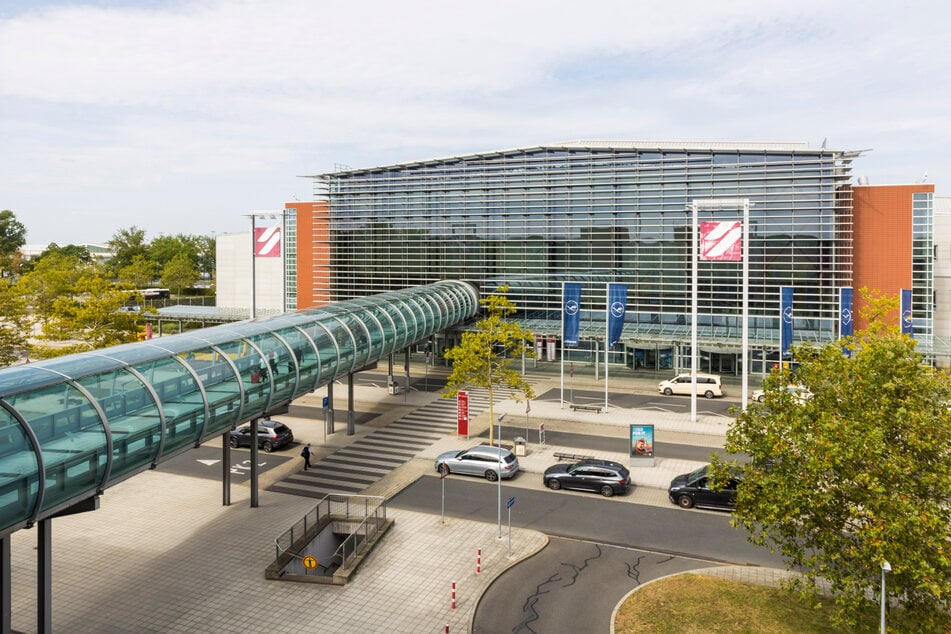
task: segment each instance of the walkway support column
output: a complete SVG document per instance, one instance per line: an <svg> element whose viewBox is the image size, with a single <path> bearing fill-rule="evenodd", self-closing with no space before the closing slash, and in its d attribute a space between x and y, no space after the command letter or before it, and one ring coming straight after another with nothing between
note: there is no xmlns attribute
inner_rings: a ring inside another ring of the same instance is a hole
<svg viewBox="0 0 951 634"><path fill-rule="evenodd" d="M327 431L328 435L334 433L334 404L333 385L333 381L330 381L327 385L328 408L327 417Z"/></svg>
<svg viewBox="0 0 951 634"><path fill-rule="evenodd" d="M51 589L52 579L52 518L40 520L37 524L37 627L39 634L52 634L52 593Z"/></svg>
<svg viewBox="0 0 951 634"><path fill-rule="evenodd" d="M354 403L354 377L353 373L348 373L347 378L347 386L348 392L347 396L348 400L348 410L347 431L347 435L351 436L355 434Z"/></svg>

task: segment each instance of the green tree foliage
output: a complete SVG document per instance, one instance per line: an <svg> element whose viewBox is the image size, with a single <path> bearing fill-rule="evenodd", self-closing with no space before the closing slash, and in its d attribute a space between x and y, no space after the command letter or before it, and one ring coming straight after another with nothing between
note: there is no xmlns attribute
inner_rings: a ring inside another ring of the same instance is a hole
<svg viewBox="0 0 951 634"><path fill-rule="evenodd" d="M8 279L0 279L0 365L5 366L12 364L28 351L29 345L27 334L28 330L24 299Z"/></svg>
<svg viewBox="0 0 951 634"><path fill-rule="evenodd" d="M161 235L150 242L147 253L161 271L174 259L180 255L186 255L197 269L199 255L198 237L182 234L178 234L173 236Z"/></svg>
<svg viewBox="0 0 951 634"><path fill-rule="evenodd" d="M157 268L153 260L141 255L133 256L131 263L119 269L117 277L120 282L134 289L141 289L151 287L153 278L155 280Z"/></svg>
<svg viewBox="0 0 951 634"><path fill-rule="evenodd" d="M181 295L183 288L190 287L201 277L198 271L190 257L184 253L180 253L167 263L162 271L161 280L162 285L175 290L176 294Z"/></svg>
<svg viewBox="0 0 951 634"><path fill-rule="evenodd" d="M120 229L114 234L108 243L112 251L113 255L108 264L115 277L121 269L131 264L136 256L148 257L148 244L145 238L145 231L139 227L133 226L126 229Z"/></svg>
<svg viewBox="0 0 951 634"><path fill-rule="evenodd" d="M9 210L1 210L0 215L0 276L6 276L12 271L14 260L20 249L25 243L26 229L24 225L18 221L14 213Z"/></svg>
<svg viewBox="0 0 951 634"><path fill-rule="evenodd" d="M43 338L48 341L65 342L69 341L75 344L69 348L47 347L42 350L42 356L50 356L61 353L93 349L137 341L139 315L128 312L120 312L119 308L127 301L129 290L118 288L98 271L91 269L77 281L74 294L60 296L54 301L48 318L43 328Z"/></svg>
<svg viewBox="0 0 951 634"><path fill-rule="evenodd" d="M197 266L200 274L213 277L216 269L216 239L212 236L195 236L198 253L198 257Z"/></svg>
<svg viewBox="0 0 951 634"><path fill-rule="evenodd" d="M78 257L55 252L38 259L33 265L32 270L21 277L16 286L17 290L29 305L37 319L44 322L51 313L53 304L59 297L74 297L79 279L85 274L96 268L94 264L82 263Z"/></svg>
<svg viewBox="0 0 951 634"><path fill-rule="evenodd" d="M805 573L799 589L815 592L819 579L831 584L841 622L853 626L860 609L876 598L882 561L892 564L888 579L889 595L931 631L951 631L951 382L946 374L923 364L915 341L887 324L896 322L897 298L869 297L866 314L872 327L847 341L833 342L819 349L797 346L793 352L801 364L794 377L785 369L764 379L765 403L753 405L737 418L727 435L727 451L747 453L753 461L744 467L744 483L739 487L734 523L750 532L750 541L784 554L790 568ZM803 384L814 396L800 401L783 388L789 383Z"/></svg>
<svg viewBox="0 0 951 634"><path fill-rule="evenodd" d="M467 387L479 387L489 390L489 443L494 444L493 429L494 416L492 403L496 389L508 389L515 400L534 398L534 390L520 373L510 366L523 356L534 358L533 334L516 323L505 319L516 312L516 307L505 295L508 291L508 286L498 287L498 294L480 300L480 304L485 307L486 317L475 324L475 329L464 333L460 344L447 352L446 356L454 365L442 395L446 398L454 398L460 389Z"/></svg>
<svg viewBox="0 0 951 634"><path fill-rule="evenodd" d="M33 270L21 277L13 291L30 307L33 317L40 322L42 343L33 345L34 355L45 357L82 351L136 340L139 316L134 313L123 313L117 311L129 298L130 290L113 283L102 266L92 263L82 263L78 257L52 253L37 261Z"/></svg>

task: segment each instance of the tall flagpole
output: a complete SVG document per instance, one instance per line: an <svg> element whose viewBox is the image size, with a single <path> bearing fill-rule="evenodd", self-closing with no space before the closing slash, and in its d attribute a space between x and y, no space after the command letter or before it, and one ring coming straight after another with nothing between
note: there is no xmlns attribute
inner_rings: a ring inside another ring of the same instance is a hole
<svg viewBox="0 0 951 634"><path fill-rule="evenodd" d="M565 283L563 280L562 285L561 316L561 348L560 371L560 408L564 409L564 358L565 344L564 340L565 334L565 304L566 300L565 295Z"/></svg>
<svg viewBox="0 0 951 634"><path fill-rule="evenodd" d="M742 372L742 385L741 389L742 411L746 410L748 402L748 382L749 370L748 365L749 353L748 349L749 333L749 256L750 230L749 219L750 203L749 199L743 199L742 264L743 283L742 294L742 356L741 360Z"/></svg>
<svg viewBox="0 0 951 634"><path fill-rule="evenodd" d="M691 413L690 420L695 423L697 419L697 379L698 313L698 252L699 248L698 239L699 226L698 221L698 200L693 200L692 205L691 257L692 261L692 296L691 311L692 315L691 348Z"/></svg>
<svg viewBox="0 0 951 634"><path fill-rule="evenodd" d="M249 312L249 318L254 319L256 316L256 269L255 271L256 260L255 213L250 213L251 225L251 292Z"/></svg>
<svg viewBox="0 0 951 634"><path fill-rule="evenodd" d="M608 393L608 353L610 345L610 322L611 306L610 283L606 283L606 318L605 323L606 327L605 350L604 376L605 380L605 411L607 411L609 398Z"/></svg>

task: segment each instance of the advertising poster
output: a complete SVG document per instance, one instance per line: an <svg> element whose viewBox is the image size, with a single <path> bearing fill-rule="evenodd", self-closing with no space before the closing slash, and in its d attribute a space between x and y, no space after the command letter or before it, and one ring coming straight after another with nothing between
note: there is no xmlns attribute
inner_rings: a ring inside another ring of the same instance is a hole
<svg viewBox="0 0 951 634"><path fill-rule="evenodd" d="M633 466L654 466L654 425L640 425L630 424L630 464Z"/></svg>

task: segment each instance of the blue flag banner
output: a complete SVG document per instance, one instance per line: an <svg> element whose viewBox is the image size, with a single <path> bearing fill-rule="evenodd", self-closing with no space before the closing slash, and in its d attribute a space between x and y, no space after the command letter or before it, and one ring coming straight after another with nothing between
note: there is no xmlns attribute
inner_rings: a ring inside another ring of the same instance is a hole
<svg viewBox="0 0 951 634"><path fill-rule="evenodd" d="M850 337L854 335L852 313L853 305L853 289L850 287L841 287L839 290L839 312L840 316L839 333L840 338Z"/></svg>
<svg viewBox="0 0 951 634"><path fill-rule="evenodd" d="M563 346L574 347L578 346L579 340L581 285L580 283L563 283Z"/></svg>
<svg viewBox="0 0 951 634"><path fill-rule="evenodd" d="M793 287L781 287L780 302L780 357L785 356L792 343L793 333Z"/></svg>
<svg viewBox="0 0 951 634"><path fill-rule="evenodd" d="M625 284L609 283L608 288L607 299L608 325L607 329L608 333L608 347L614 346L618 341L622 332L625 320L626 306L626 297L627 289Z"/></svg>
<svg viewBox="0 0 951 634"><path fill-rule="evenodd" d="M839 336L841 339L852 337L854 333L853 312L853 289L850 287L840 287L839 292L839 313L840 317L839 328ZM851 355L849 348L843 347L843 354L847 356Z"/></svg>
<svg viewBox="0 0 951 634"><path fill-rule="evenodd" d="M902 289L900 292L900 308L901 334L907 334L911 337L914 337L914 333L912 315L912 291L908 289Z"/></svg>

